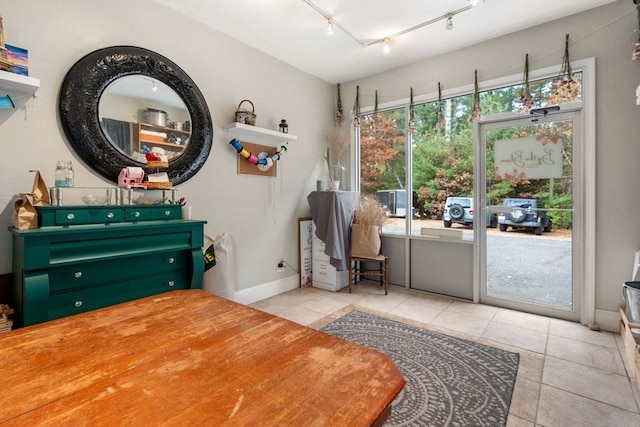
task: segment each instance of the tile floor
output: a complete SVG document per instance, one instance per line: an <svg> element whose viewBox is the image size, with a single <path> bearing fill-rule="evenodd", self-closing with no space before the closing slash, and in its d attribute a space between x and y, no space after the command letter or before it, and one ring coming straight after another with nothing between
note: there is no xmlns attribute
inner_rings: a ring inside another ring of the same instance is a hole
<svg viewBox="0 0 640 427"><path fill-rule="evenodd" d="M360 282L351 294L343 290L335 293L315 288L300 288L255 303L250 306L316 329L329 322L331 317L351 306L459 337L520 353L520 362L508 420L508 427L532 426L559 427L576 426L587 427L640 426L640 393L624 355L624 346L619 334L592 331L578 324L485 305L474 304L446 297L433 295L420 291L391 286L387 297L376 283Z"/></svg>

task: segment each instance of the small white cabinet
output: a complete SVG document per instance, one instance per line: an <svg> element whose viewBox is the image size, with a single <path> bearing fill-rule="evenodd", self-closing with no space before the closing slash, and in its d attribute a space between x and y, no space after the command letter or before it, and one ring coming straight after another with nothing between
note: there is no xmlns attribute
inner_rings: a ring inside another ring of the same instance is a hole
<svg viewBox="0 0 640 427"><path fill-rule="evenodd" d="M347 286L348 286L348 270L341 271L337 271L335 267L330 264L330 257L324 253L325 243L315 235L315 223L312 232L313 237L312 244L312 273L313 287L335 292Z"/></svg>

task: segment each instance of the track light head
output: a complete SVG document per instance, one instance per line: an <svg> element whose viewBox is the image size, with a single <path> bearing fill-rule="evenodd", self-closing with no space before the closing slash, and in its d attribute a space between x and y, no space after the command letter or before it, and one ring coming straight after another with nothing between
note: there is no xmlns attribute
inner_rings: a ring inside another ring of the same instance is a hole
<svg viewBox="0 0 640 427"><path fill-rule="evenodd" d="M328 35L332 35L334 33L333 22L330 17L329 19L328 17L327 22L327 33Z"/></svg>
<svg viewBox="0 0 640 427"><path fill-rule="evenodd" d="M383 43L383 51L386 55L387 54L390 52L390 48L389 44L390 40L387 38L386 38Z"/></svg>
<svg viewBox="0 0 640 427"><path fill-rule="evenodd" d="M446 30L452 30L453 28L453 15L449 15L447 16L446 25Z"/></svg>

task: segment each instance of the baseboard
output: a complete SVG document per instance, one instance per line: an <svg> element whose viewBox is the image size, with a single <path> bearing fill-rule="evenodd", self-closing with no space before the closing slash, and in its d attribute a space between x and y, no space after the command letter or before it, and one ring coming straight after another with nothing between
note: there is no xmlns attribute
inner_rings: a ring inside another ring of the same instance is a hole
<svg viewBox="0 0 640 427"><path fill-rule="evenodd" d="M300 286L300 280L299 275L294 275L282 279L257 285L250 288L240 290L234 292L234 301L247 305L297 288Z"/></svg>
<svg viewBox="0 0 640 427"><path fill-rule="evenodd" d="M621 319L618 311L612 311L595 309L595 317L596 325L602 330L618 333L620 332L620 323Z"/></svg>

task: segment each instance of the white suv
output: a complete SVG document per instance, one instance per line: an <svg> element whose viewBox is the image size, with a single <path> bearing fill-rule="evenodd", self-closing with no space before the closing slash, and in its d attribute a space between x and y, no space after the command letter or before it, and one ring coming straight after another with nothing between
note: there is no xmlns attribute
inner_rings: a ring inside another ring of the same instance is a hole
<svg viewBox="0 0 640 427"><path fill-rule="evenodd" d="M454 222L469 226L473 226L474 213L473 204L473 198L469 197L448 197L446 200L443 218L444 227L449 228ZM487 227L496 228L498 223L496 214L490 212L487 208Z"/></svg>

